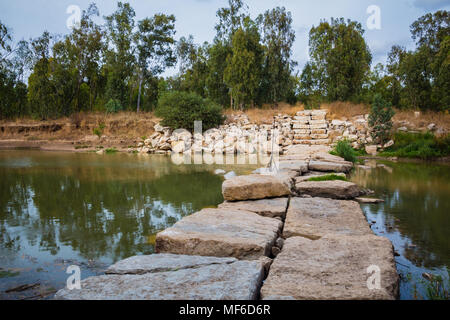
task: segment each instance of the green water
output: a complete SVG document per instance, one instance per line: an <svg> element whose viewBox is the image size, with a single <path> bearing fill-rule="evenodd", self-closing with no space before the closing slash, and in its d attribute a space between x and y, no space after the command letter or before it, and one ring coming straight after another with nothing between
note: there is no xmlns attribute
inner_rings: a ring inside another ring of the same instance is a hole
<svg viewBox="0 0 450 320"><path fill-rule="evenodd" d="M65 286L67 277L66 270L69 265L80 265L82 278L102 274L110 264L133 255L154 253L155 233L172 225L181 218L205 207L215 206L223 201L221 193L222 177L214 174L214 170L219 168L245 175L258 167L246 165L222 166L200 165L175 165L168 157L121 154L101 155L86 153L49 153L24 151L0 151L0 299L51 298L52 292ZM422 283L422 272L446 275L445 268L450 266L450 165L383 162L384 167L378 167L374 161L372 170L356 170L350 179L361 185L374 190L377 197L383 198L386 202L378 205L364 205L363 209L375 233L389 238L400 256L396 257L398 271L402 275L401 299L425 298L425 288ZM20 292L5 293L8 289L24 284L38 284L34 288Z"/></svg>
<svg viewBox="0 0 450 320"><path fill-rule="evenodd" d="M375 168L368 170L358 169L352 176L352 180L360 185L375 191L375 196L384 200L385 203L374 205L363 205L363 210L369 222L373 223L372 229L376 234L389 238L400 256L396 257L397 269L401 277L400 288L401 299L427 299L426 290L428 282L421 276L424 272L441 276L448 279L447 268L450 268L450 166L436 163L412 163L374 162L367 163Z"/></svg>
<svg viewBox="0 0 450 320"><path fill-rule="evenodd" d="M246 174L254 170L255 166L174 165L167 156L151 156L120 154L106 155L83 153L46 153L35 151L2 151L0 158L0 298L9 299L26 298L41 293L31 289L21 293L4 293L7 289L24 284L40 283L38 289L46 293L63 287L68 276L65 271L70 264L82 266L82 278L102 273L107 266L119 260L138 254L150 254L154 252L155 233L172 225L183 217L208 206L215 206L224 201L221 193L222 177L214 174L215 169L220 168Z"/></svg>

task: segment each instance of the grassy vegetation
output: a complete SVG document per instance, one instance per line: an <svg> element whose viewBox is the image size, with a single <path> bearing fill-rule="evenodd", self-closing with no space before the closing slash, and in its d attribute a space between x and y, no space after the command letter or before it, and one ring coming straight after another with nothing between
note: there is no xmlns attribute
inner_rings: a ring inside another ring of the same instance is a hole
<svg viewBox="0 0 450 320"><path fill-rule="evenodd" d="M340 142L339 140L335 148L330 152L332 155L336 155L341 157L350 162L355 163L357 162L357 153L352 147L349 141L347 140L341 140Z"/></svg>
<svg viewBox="0 0 450 320"><path fill-rule="evenodd" d="M446 156L450 156L450 135L439 137L434 136L432 133L395 133L394 138L395 144L391 147L386 149L384 152L380 153L381 156L394 157L414 158L418 158L426 160Z"/></svg>
<svg viewBox="0 0 450 320"><path fill-rule="evenodd" d="M317 177L313 177L307 180L308 181L320 182L321 181L334 181L338 180L343 181L347 181L347 179L345 177L333 174L328 174L330 175L326 175Z"/></svg>
<svg viewBox="0 0 450 320"><path fill-rule="evenodd" d="M108 154L113 154L118 152L117 149L113 148L109 148L105 150L105 153Z"/></svg>
<svg viewBox="0 0 450 320"><path fill-rule="evenodd" d="M76 151L77 150L82 149L86 149L91 148L89 146L85 145L78 145L80 146L75 146Z"/></svg>

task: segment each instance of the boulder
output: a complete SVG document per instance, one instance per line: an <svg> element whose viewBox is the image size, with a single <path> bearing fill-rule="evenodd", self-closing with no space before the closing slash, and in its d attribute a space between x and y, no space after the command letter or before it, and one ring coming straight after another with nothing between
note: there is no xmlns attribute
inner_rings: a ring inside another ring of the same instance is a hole
<svg viewBox="0 0 450 320"><path fill-rule="evenodd" d="M285 218L288 204L288 198L276 198L274 199L268 199L247 201L231 202L224 202L217 207L220 209L224 209L241 210L253 212L263 216L272 218L279 217L283 219Z"/></svg>
<svg viewBox="0 0 450 320"><path fill-rule="evenodd" d="M81 290L74 290L62 289L56 293L55 299L76 300L253 300L257 299L265 271L262 261L238 261L232 258L218 258L191 256L159 255L135 257L120 262L108 269L108 275L87 278L81 282Z"/></svg>
<svg viewBox="0 0 450 320"><path fill-rule="evenodd" d="M230 201L253 200L286 196L290 194L290 186L291 182L287 179L280 178L275 176L267 175L259 175L254 174L250 175L235 177L224 182L222 186L222 192L225 200Z"/></svg>
<svg viewBox="0 0 450 320"><path fill-rule="evenodd" d="M398 276L394 256L393 246L388 239L374 235L358 236L345 236L329 235L316 241L300 237L290 238L286 240L282 250L272 264L268 277L264 282L261 292L261 298L265 300L285 300L289 299L302 300L395 300L398 295ZM381 280L379 289L368 285L373 266L380 271Z"/></svg>
<svg viewBox="0 0 450 320"><path fill-rule="evenodd" d="M234 257L248 260L257 259L263 256L269 256L272 247L282 226L282 222L278 220L261 216L253 212L239 210L225 209L205 209L177 222L174 226L163 231L157 234L155 250L159 253L167 253L223 257Z"/></svg>
<svg viewBox="0 0 450 320"><path fill-rule="evenodd" d="M341 161L337 162L323 161L311 160L309 163L309 169L311 170L325 172L348 172L352 169L353 165L351 162L343 162Z"/></svg>
<svg viewBox="0 0 450 320"><path fill-rule="evenodd" d="M344 181L338 180L333 181L305 181L296 183L295 188L298 194L302 195L306 194L315 197L320 197L336 199L352 199L362 195L362 191L360 189L355 183Z"/></svg>
<svg viewBox="0 0 450 320"><path fill-rule="evenodd" d="M369 145L365 147L365 149L366 153L370 155L375 156L377 155L377 151L378 149L376 145Z"/></svg>
<svg viewBox="0 0 450 320"><path fill-rule="evenodd" d="M182 153L186 151L186 147L185 142L181 140L182 141L177 141L172 143L172 152L177 153Z"/></svg>
<svg viewBox="0 0 450 320"><path fill-rule="evenodd" d="M362 211L359 204L353 201L349 201L335 200L323 198L292 198L286 215L286 219L283 234L284 238L300 236L315 240L320 238L328 234L355 235L362 235L373 234Z"/></svg>

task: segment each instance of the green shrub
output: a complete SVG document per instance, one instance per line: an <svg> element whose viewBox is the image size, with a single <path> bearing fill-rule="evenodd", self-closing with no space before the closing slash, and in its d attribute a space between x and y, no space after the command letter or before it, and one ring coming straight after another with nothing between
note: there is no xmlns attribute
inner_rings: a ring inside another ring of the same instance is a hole
<svg viewBox="0 0 450 320"><path fill-rule="evenodd" d="M203 130L205 131L212 128L217 127L223 123L224 119L221 107L211 101L204 99L200 96L194 93L173 91L165 93L160 99L155 114L163 119L162 124L163 126L167 126L173 129L185 129L192 132L194 128L194 121L202 121Z"/></svg>
<svg viewBox="0 0 450 320"><path fill-rule="evenodd" d="M108 154L113 154L119 152L114 148L109 148L105 150L105 153Z"/></svg>
<svg viewBox="0 0 450 320"><path fill-rule="evenodd" d="M357 159L356 152L352 147L349 141L347 140L341 140L340 142L339 140L335 148L332 153L333 154L339 156L343 158L347 161L349 161L353 163L357 162Z"/></svg>
<svg viewBox="0 0 450 320"><path fill-rule="evenodd" d="M103 134L103 132L105 128L106 127L104 123L100 123L99 126L93 129L93 133L99 137L100 139Z"/></svg>
<svg viewBox="0 0 450 320"><path fill-rule="evenodd" d="M107 103L105 107L107 113L116 113L123 110L123 108L119 100L115 99L110 99L108 103Z"/></svg>
<svg viewBox="0 0 450 320"><path fill-rule="evenodd" d="M450 155L450 135L438 138L431 133L427 132L428 133L396 133L394 137L395 144L391 147L386 149L381 155L386 156L391 156L409 158L419 158L425 160L439 157L448 156Z"/></svg>
<svg viewBox="0 0 450 320"><path fill-rule="evenodd" d="M338 180L343 181L347 181L346 177L340 176L341 175L332 174L328 174L330 175L326 175L317 177L313 177L307 180L308 181L313 181L317 182L324 181L334 181Z"/></svg>
<svg viewBox="0 0 450 320"><path fill-rule="evenodd" d="M384 100L380 94L376 94L373 101L371 111L369 117L369 125L371 129L371 135L374 141L378 143L383 144L389 139L391 130L393 125L392 118L395 113L392 107L391 103Z"/></svg>

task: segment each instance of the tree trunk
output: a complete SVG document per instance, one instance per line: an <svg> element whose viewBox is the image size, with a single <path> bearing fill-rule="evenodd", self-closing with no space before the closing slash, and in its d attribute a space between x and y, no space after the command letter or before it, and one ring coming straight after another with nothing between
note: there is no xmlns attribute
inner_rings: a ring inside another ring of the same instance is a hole
<svg viewBox="0 0 450 320"><path fill-rule="evenodd" d="M141 75L139 75L139 86L137 102L137 113L141 112L140 111L140 107L141 93L142 84L143 80Z"/></svg>

